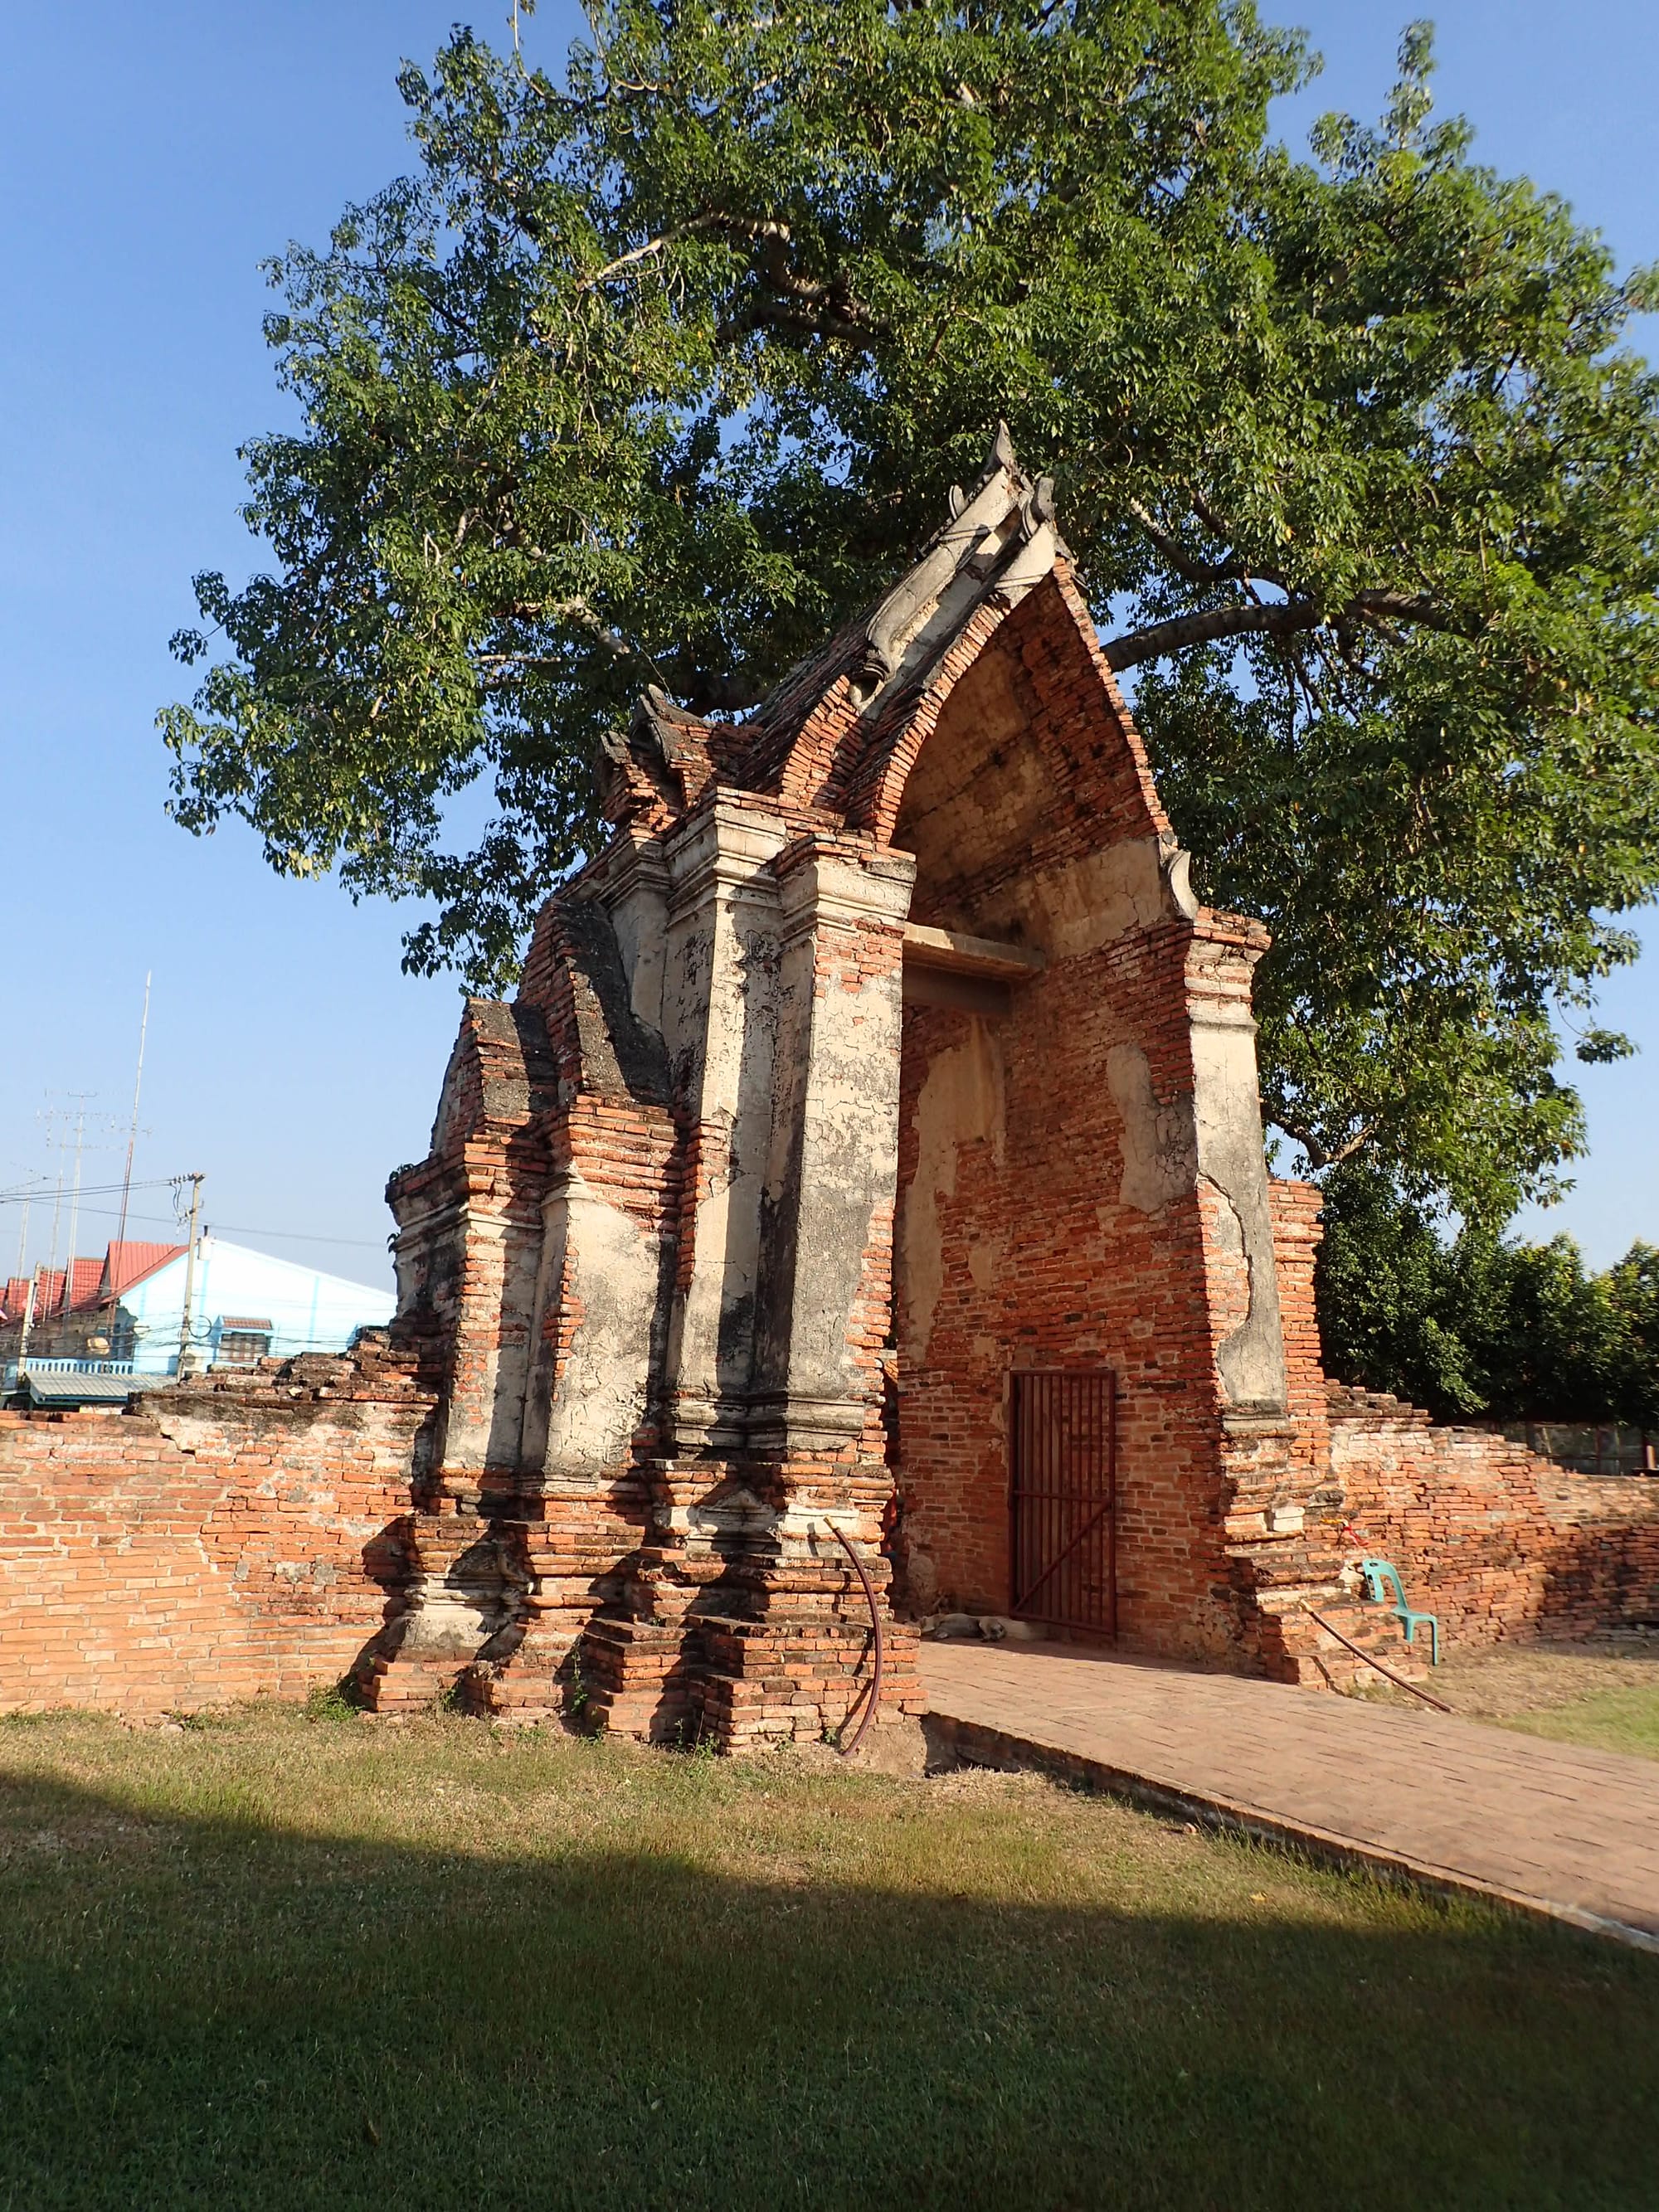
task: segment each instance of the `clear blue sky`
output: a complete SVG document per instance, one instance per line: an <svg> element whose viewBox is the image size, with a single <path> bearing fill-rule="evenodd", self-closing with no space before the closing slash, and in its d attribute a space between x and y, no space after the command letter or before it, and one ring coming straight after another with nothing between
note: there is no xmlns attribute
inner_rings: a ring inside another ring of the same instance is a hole
<svg viewBox="0 0 1659 2212"><path fill-rule="evenodd" d="M165 763L152 717L185 687L165 641L193 613L188 579L203 566L246 574L254 554L239 520L239 441L283 418L259 327L268 300L257 263L292 237L319 242L340 209L410 164L394 73L401 55L428 58L460 9L450 0L83 0L75 8L15 0L0 59L0 862L9 969L0 1066L0 1186L52 1167L40 1109L88 1090L94 1113L125 1116L145 969L155 974L138 1176L205 1169L208 1219L222 1231L376 1284L388 1279L381 1187L391 1167L422 1154L457 1014L454 985L401 975L396 909L353 906L331 886L278 883L243 830L192 841L164 819ZM1450 0L1437 10L1440 103L1472 117L1484 158L1562 192L1627 262L1659 258L1659 186L1648 120L1659 72L1659 13L1626 0ZM1607 992L1603 1018L1644 1042L1644 1059L1583 1074L1594 1147L1570 1200L1528 1228L1570 1228L1602 1264L1639 1234L1659 1242L1659 1179L1647 1134L1659 1064L1659 961ZM1324 108L1380 112L1404 14L1343 0L1262 9L1310 29L1328 67L1283 126L1295 141ZM574 13L549 0L531 29L538 52L562 54ZM166 1234L165 1193L136 1200L132 1233ZM112 1133L86 1162L89 1181L115 1180L120 1148ZM0 1275L17 1257L17 1210L0 1206ZM78 1246L98 1249L113 1223L88 1206ZM494 34L507 0L487 0L469 18ZM44 1259L49 1221L37 1211L28 1243Z"/></svg>

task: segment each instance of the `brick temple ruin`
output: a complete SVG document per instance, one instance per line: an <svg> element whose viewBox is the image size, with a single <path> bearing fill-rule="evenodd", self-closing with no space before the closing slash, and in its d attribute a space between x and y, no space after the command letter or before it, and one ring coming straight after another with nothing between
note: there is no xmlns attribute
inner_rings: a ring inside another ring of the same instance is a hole
<svg viewBox="0 0 1659 2212"><path fill-rule="evenodd" d="M0 1416L0 1705L72 1700L141 1710L350 1679L383 1711L454 1695L476 1710L730 1745L837 1735L872 1699L874 1613L884 1631L884 1724L916 1715L916 1624L940 1607L1022 1618L1152 1654L1292 1680L1344 1680L1354 1663L1329 1630L1374 1648L1399 1633L1353 1595L1344 1517L1400 1560L1449 1631L1485 1638L1659 1617L1659 1497L1567 1475L1497 1437L1432 1428L1408 1408L1327 1390L1312 1310L1318 1193L1267 1174L1249 998L1265 930L1200 904L1056 528L1052 484L1028 480L1000 434L983 473L890 593L738 723L704 722L648 693L603 763L610 841L543 908L514 1001L467 1000L426 1159L392 1177L399 1304L391 1333L351 1356L198 1379L81 1426Z"/></svg>

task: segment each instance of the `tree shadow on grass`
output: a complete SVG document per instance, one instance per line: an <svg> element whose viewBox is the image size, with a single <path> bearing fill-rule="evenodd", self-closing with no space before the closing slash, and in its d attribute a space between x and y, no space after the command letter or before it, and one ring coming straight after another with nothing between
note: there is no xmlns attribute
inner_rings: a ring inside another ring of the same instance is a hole
<svg viewBox="0 0 1659 2212"><path fill-rule="evenodd" d="M506 1857L295 1835L232 1782L188 1818L55 1780L0 1783L0 1834L8 1838L0 1944L0 2204L13 2207L419 2207L1136 2206L1620 2206L1653 2202L1652 2116L1659 2090L1659 1961L1465 1908L1384 1899L1361 1884L1320 1875L1313 1901L1255 1918L978 1899L822 1881L798 1853L770 1880L744 1880L550 1831L544 1853Z"/></svg>

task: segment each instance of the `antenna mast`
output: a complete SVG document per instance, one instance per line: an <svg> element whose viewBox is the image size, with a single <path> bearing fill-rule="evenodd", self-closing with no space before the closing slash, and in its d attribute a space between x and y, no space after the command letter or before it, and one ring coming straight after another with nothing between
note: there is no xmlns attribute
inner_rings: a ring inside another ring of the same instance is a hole
<svg viewBox="0 0 1659 2212"><path fill-rule="evenodd" d="M65 1317L70 1313L73 1300L75 1266L80 1202L84 1129L87 1093L78 1094L75 1142L75 1159L69 1232L69 1250L65 1267L60 1314Z"/></svg>
<svg viewBox="0 0 1659 2212"><path fill-rule="evenodd" d="M136 1144L152 975L153 971L147 971L131 1125L126 1155L116 1242L118 1245L125 1242L131 1176Z"/></svg>
<svg viewBox="0 0 1659 2212"><path fill-rule="evenodd" d="M55 1270L60 1222L64 1173L61 1153L56 1183L47 1273L48 1280L46 1291L46 1303L51 1302L50 1277ZM53 1123L48 1121L49 1131Z"/></svg>

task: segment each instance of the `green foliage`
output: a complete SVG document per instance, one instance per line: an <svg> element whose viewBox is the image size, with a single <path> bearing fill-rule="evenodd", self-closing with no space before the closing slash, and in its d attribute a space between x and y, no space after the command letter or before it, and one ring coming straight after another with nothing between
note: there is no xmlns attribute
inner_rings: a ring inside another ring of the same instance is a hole
<svg viewBox="0 0 1659 2212"><path fill-rule="evenodd" d="M362 1709L362 1697L354 1678L348 1676L336 1684L317 1686L307 1694L304 1707L307 1718L316 1722L337 1723L356 1719Z"/></svg>
<svg viewBox="0 0 1659 2212"><path fill-rule="evenodd" d="M1588 1273L1576 1243L1564 1236L1539 1245L1506 1240L1477 1226L1448 1240L1425 1211L1357 1164L1337 1171L1326 1185L1326 1231L1316 1279L1328 1370L1339 1379L1404 1396L1442 1418L1625 1424L1659 1429L1659 1249L1638 1243L1613 1270Z"/></svg>
<svg viewBox="0 0 1659 2212"><path fill-rule="evenodd" d="M1645 1430L1659 1431L1659 1249L1638 1241L1607 1275L1608 1295L1620 1318L1628 1351L1628 1364L1617 1407L1621 1419Z"/></svg>
<svg viewBox="0 0 1659 2212"><path fill-rule="evenodd" d="M1316 1261L1316 1292L1325 1367L1334 1379L1401 1395L1443 1418L1473 1417L1486 1409L1462 1333L1463 1317L1452 1296L1452 1255L1423 1211L1400 1198L1383 1180L1352 1165L1328 1178L1324 1189L1324 1234Z"/></svg>
<svg viewBox="0 0 1659 2212"><path fill-rule="evenodd" d="M507 976L529 914L592 838L592 749L647 680L700 711L739 711L893 572L1004 416L1028 465L1060 477L1064 521L1115 666L1132 672L1167 802L1210 899L1263 915L1277 940L1258 977L1266 1105L1316 1170L1368 1153L1418 1196L1496 1222L1583 1143L1578 1100L1558 1073L1553 1012L1580 1010L1635 943L1610 920L1651 895L1659 866L1654 514L1659 384L1618 344L1654 280L1617 281L1604 248L1557 200L1474 164L1465 125L1430 118L1427 32L1413 27L1382 127L1328 118L1304 161L1267 142L1268 103L1309 74L1299 38L1265 27L1245 0L1024 0L1024 5L788 0L765 11L617 0L556 80L458 31L430 70L403 70L420 168L342 220L326 252L292 248L271 269L287 304L268 327L301 426L249 445L250 520L276 564L243 589L199 577L203 623L229 645L190 705L166 711L178 819L197 831L241 815L278 868L438 905L407 941L410 965ZM459 797L476 782L494 806L471 851L450 842ZM1583 1055L1615 1056L1623 1041L1591 1030ZM205 631L175 641L186 661L208 653Z"/></svg>

